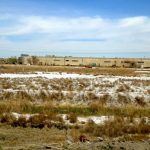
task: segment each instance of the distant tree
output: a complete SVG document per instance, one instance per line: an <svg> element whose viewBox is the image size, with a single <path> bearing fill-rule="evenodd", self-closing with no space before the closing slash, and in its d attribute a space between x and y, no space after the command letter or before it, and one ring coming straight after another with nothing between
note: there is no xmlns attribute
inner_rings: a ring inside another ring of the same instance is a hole
<svg viewBox="0 0 150 150"><path fill-rule="evenodd" d="M18 60L18 64L22 64L23 62L23 61L22 57L19 57Z"/></svg>
<svg viewBox="0 0 150 150"><path fill-rule="evenodd" d="M32 61L33 65L37 65L39 61L39 60L36 56L32 56Z"/></svg>
<svg viewBox="0 0 150 150"><path fill-rule="evenodd" d="M7 61L8 64L17 64L18 63L18 59L15 57L10 57L12 58L8 58Z"/></svg>
<svg viewBox="0 0 150 150"><path fill-rule="evenodd" d="M29 58L27 59L27 63L31 65L32 64L32 60L33 59Z"/></svg>
<svg viewBox="0 0 150 150"><path fill-rule="evenodd" d="M2 58L0 58L0 64L4 64L8 61L6 59Z"/></svg>
<svg viewBox="0 0 150 150"><path fill-rule="evenodd" d="M21 58L22 57L30 56L28 54L21 54Z"/></svg>

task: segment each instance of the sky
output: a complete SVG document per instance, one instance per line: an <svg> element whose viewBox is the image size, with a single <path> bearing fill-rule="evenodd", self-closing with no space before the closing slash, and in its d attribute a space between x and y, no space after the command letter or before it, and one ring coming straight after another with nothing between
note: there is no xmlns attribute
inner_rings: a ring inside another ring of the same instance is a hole
<svg viewBox="0 0 150 150"><path fill-rule="evenodd" d="M146 57L150 58L150 0L0 0L0 57L18 56L23 53L34 55L46 55L69 56L108 57Z"/></svg>

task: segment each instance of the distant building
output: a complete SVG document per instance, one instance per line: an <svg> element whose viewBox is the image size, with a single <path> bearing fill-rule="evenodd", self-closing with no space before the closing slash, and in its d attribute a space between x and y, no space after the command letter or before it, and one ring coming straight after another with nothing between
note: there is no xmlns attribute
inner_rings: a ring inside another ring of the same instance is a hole
<svg viewBox="0 0 150 150"><path fill-rule="evenodd" d="M150 59L132 58L101 58L83 57L61 57L53 56L49 57L37 56L22 56L22 64L29 65L27 64L34 65L32 64L40 65L57 66L82 66L99 67L116 67L133 68L150 68Z"/></svg>

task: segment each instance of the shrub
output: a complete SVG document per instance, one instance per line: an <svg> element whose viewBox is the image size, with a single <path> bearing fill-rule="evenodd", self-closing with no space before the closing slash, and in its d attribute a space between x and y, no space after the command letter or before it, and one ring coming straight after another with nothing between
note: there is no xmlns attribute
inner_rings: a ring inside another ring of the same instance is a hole
<svg viewBox="0 0 150 150"><path fill-rule="evenodd" d="M45 91L41 90L39 96L40 100L41 98L43 102L44 101L48 100L48 95Z"/></svg>
<svg viewBox="0 0 150 150"><path fill-rule="evenodd" d="M52 123L53 126L58 129L61 130L65 129L66 131L68 128L68 126L61 122L56 122Z"/></svg>
<svg viewBox="0 0 150 150"><path fill-rule="evenodd" d="M121 117L115 117L114 120L111 121L111 120L105 122L104 124L100 125L93 124L89 123L85 125L82 131L82 132L94 134L92 135L96 136L103 136L112 137L116 137L124 135L133 134L149 134L150 132L150 125L143 122L137 123L129 123L128 120L125 119Z"/></svg>
<svg viewBox="0 0 150 150"><path fill-rule="evenodd" d="M104 95L100 97L100 102L104 105L105 104L106 105L109 100L110 102L111 96L108 94L104 94Z"/></svg>
<svg viewBox="0 0 150 150"><path fill-rule="evenodd" d="M26 127L27 127L27 122L28 122L25 117L21 116L23 117L19 117L16 123L19 125L17 126Z"/></svg>
<svg viewBox="0 0 150 150"><path fill-rule="evenodd" d="M76 123L77 121L77 117L75 113L70 113L69 116L70 123Z"/></svg>
<svg viewBox="0 0 150 150"><path fill-rule="evenodd" d="M144 100L144 97L136 96L135 98L135 102L139 105L143 107L147 104L146 103Z"/></svg>
<svg viewBox="0 0 150 150"><path fill-rule="evenodd" d="M138 128L139 132L139 133L143 134L147 134L150 133L150 125L146 124L139 124Z"/></svg>
<svg viewBox="0 0 150 150"><path fill-rule="evenodd" d="M100 98L96 96L95 93L89 92L90 93L86 93L88 94L86 95L89 101L90 100L98 100Z"/></svg>
<svg viewBox="0 0 150 150"><path fill-rule="evenodd" d="M33 96L28 93L25 91L18 91L15 96L17 99L25 100L32 101L33 100Z"/></svg>
<svg viewBox="0 0 150 150"><path fill-rule="evenodd" d="M150 89L146 91L148 92L149 96L150 94Z"/></svg>
<svg viewBox="0 0 150 150"><path fill-rule="evenodd" d="M47 116L42 114L38 114L30 117L28 122L32 124L39 124L45 122L45 121L47 118Z"/></svg>
<svg viewBox="0 0 150 150"><path fill-rule="evenodd" d="M88 121L85 125L83 129L83 132L89 133L93 133L94 129L95 129L96 125L93 120L88 120Z"/></svg>
<svg viewBox="0 0 150 150"><path fill-rule="evenodd" d="M11 92L5 92L1 94L0 99L3 100L7 100L12 99L13 95Z"/></svg>
<svg viewBox="0 0 150 150"><path fill-rule="evenodd" d="M9 114L3 114L1 118L1 123L8 123L12 122L13 119L11 115Z"/></svg>
<svg viewBox="0 0 150 150"><path fill-rule="evenodd" d="M118 102L124 104L126 104L130 102L131 101L129 97L124 95L118 94Z"/></svg>
<svg viewBox="0 0 150 150"><path fill-rule="evenodd" d="M116 91L119 92L125 92L126 90L126 89L122 84L121 87L120 85Z"/></svg>

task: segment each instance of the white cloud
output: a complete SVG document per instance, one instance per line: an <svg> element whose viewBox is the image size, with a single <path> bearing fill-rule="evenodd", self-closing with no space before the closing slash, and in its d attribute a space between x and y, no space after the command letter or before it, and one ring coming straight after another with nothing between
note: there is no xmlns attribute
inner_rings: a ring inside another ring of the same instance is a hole
<svg viewBox="0 0 150 150"><path fill-rule="evenodd" d="M52 33L77 32L90 30L96 30L104 27L106 23L102 18L98 17L90 18L90 17L72 18L74 19L68 18L51 17L43 18L45 17L31 16L29 17L24 17L18 18L17 22L16 20L16 25L9 28L6 27L1 29L1 34L6 35L17 35L33 33ZM3 33L2 30L2 29L4 29Z"/></svg>
<svg viewBox="0 0 150 150"><path fill-rule="evenodd" d="M95 50L95 52L132 52L140 52L145 51L149 52L150 48L150 18L145 16L141 16L126 18L117 19L115 20L111 19L107 19L99 17L89 17L69 18L55 17L27 16L13 17L13 22L12 26L2 25L0 27L0 44L3 49L29 49L34 50L39 49L51 49L60 51L67 50L76 50L84 52L92 50ZM14 42L8 38L11 37L21 36L22 37L26 36L32 39L30 41ZM2 23L5 19L0 16ZM11 18L8 14L7 21ZM92 39L90 40L84 40L82 39ZM32 38L32 36L35 37L37 38ZM73 39L78 39L74 41Z"/></svg>
<svg viewBox="0 0 150 150"><path fill-rule="evenodd" d="M133 17L122 19L120 21L120 26L123 27L134 27L144 25L148 23L150 23L149 20L149 18L144 16L140 16L138 17Z"/></svg>

